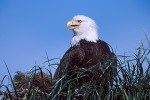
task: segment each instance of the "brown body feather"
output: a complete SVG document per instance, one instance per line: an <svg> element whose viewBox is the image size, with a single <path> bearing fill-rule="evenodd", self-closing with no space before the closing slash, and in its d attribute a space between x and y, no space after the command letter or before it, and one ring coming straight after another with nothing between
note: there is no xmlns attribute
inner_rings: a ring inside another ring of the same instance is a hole
<svg viewBox="0 0 150 100"><path fill-rule="evenodd" d="M110 49L107 43L101 40L98 40L97 43L93 42L91 42L84 40L82 40L78 43L80 44L69 48L65 54L64 55L60 62L60 64L56 71L54 75L54 79L56 79L60 78L63 74L63 69L64 71L66 67L68 72L67 72L69 76L72 76L72 74L75 78L74 73L78 70L76 69L83 68L89 68L96 65L99 66L101 66L99 65L105 63L106 60L115 56L110 50ZM90 77L94 76L92 75L95 74L103 74L101 73L103 72L99 73L97 69L99 67L96 67L96 68L92 70L96 72L95 73L88 73L88 78L86 77L84 77L84 80L90 80ZM103 67L102 69L104 69Z"/></svg>

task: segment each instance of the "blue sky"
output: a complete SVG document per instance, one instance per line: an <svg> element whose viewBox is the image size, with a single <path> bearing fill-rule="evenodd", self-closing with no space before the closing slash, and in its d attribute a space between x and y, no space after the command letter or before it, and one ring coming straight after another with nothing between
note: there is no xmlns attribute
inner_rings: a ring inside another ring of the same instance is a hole
<svg viewBox="0 0 150 100"><path fill-rule="evenodd" d="M135 50L140 44L142 42L146 43L144 32L145 31L150 38L150 1L148 0L96 0L52 0L6 0L0 0L0 81L3 76L8 74L5 66L3 61L5 61L9 68L12 75L14 75L15 71L19 70L25 72L30 70L34 66L36 61L36 65L43 66L43 62L47 60L43 57L46 57L46 51L48 54L49 58L61 58L65 52L70 46L70 41L72 36L72 32L67 29L66 26L67 21L71 20L73 16L80 14L88 16L94 19L99 27L99 37L103 40L110 44L116 51L117 56L126 52L134 52ZM54 70L51 71L54 73Z"/></svg>

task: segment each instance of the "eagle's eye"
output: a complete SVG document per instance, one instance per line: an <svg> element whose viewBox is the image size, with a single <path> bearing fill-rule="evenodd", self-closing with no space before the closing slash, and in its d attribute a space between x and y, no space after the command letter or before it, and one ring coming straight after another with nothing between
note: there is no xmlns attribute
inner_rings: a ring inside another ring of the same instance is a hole
<svg viewBox="0 0 150 100"><path fill-rule="evenodd" d="M81 20L77 20L77 22L81 23L83 21Z"/></svg>

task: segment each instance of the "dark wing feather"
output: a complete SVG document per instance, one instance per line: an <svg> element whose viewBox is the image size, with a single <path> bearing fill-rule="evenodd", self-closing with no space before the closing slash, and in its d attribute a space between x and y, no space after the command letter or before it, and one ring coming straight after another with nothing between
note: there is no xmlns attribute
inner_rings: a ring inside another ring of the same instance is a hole
<svg viewBox="0 0 150 100"><path fill-rule="evenodd" d="M79 46L73 46L75 47L70 47L64 55L60 62L59 66L56 71L54 75L54 79L56 79L62 76L63 73L62 72L67 66L67 70L71 70L75 68L76 67L80 66L80 63L83 61L85 54L84 50Z"/></svg>

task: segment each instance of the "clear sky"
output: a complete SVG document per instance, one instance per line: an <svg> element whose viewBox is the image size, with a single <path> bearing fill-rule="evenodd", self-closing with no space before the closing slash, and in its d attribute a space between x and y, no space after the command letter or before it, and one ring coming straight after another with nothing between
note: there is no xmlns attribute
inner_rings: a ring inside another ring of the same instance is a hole
<svg viewBox="0 0 150 100"><path fill-rule="evenodd" d="M36 61L36 65L43 66L43 62L47 60L43 57L46 57L46 51L48 54L49 58L61 58L65 52L70 46L70 41L73 33L66 28L67 21L71 20L73 16L80 14L88 16L94 19L99 27L99 37L103 40L110 44L116 51L117 56L126 52L134 52L136 48L140 45L140 42L145 42L144 30L150 38L150 0L0 0L0 81L4 74L5 75L8 74L5 66L3 61L6 62L12 75L14 75L15 71L19 70L25 72L30 70L34 66ZM54 73L54 69L52 72Z"/></svg>

